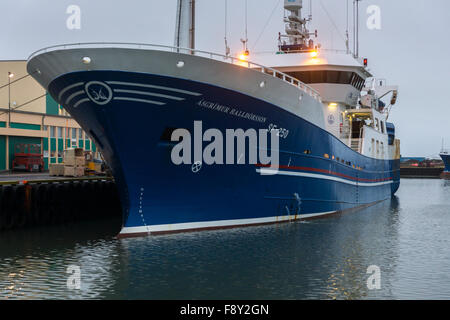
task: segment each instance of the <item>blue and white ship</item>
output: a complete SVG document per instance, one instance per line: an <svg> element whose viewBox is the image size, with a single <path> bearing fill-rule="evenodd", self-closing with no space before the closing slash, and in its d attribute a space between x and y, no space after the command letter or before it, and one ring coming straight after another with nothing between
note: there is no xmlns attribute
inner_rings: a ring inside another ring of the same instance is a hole
<svg viewBox="0 0 450 320"><path fill-rule="evenodd" d="M450 179L450 151L448 150L442 149L439 155L443 161L445 166L443 171L441 174L441 178L444 179Z"/></svg>
<svg viewBox="0 0 450 320"><path fill-rule="evenodd" d="M399 187L400 142L395 137L395 126L387 121L388 111L396 101L397 88L373 77L365 63L353 53L323 50L313 42L311 33L306 28L308 21L301 17L302 0L285 0L286 35L280 35L279 52L238 56L215 54L194 49L194 1L178 0L176 45L172 47L146 44L96 43L64 45L45 48L31 55L28 62L28 71L72 116L93 139L111 168L119 189L123 211L123 226L120 237L265 224L326 216L367 206L390 198ZM270 151L279 153L279 169L263 163L247 163L239 159L233 164L207 164L197 161L190 164L174 164L170 156L174 147L172 133L181 127L194 133L195 123L201 122L203 129L215 128L223 132L228 129L276 131L279 137L278 150L269 147Z"/></svg>

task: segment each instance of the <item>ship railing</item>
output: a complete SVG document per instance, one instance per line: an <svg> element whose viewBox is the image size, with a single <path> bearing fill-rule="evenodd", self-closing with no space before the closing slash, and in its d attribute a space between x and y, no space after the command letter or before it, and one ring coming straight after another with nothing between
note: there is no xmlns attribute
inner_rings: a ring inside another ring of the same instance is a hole
<svg viewBox="0 0 450 320"><path fill-rule="evenodd" d="M216 53L201 50L186 48L163 45L150 44L111 42L89 42L85 43L76 43L50 46L34 52L28 57L28 61L39 54L64 49L91 48L94 46L97 48L119 48L154 49L195 55L233 64L244 67L270 75L298 88L318 101L322 102L319 92L295 78L289 75L272 68L261 65L253 62L228 55L224 55Z"/></svg>
<svg viewBox="0 0 450 320"><path fill-rule="evenodd" d="M254 52L256 54L284 54L301 53L309 52L313 51L310 49L306 49L308 50L289 50L288 53L287 52L285 53L279 50L277 51L270 50ZM327 53L346 54L351 54L346 51L347 50L331 49L322 48L318 49L319 53L322 52Z"/></svg>

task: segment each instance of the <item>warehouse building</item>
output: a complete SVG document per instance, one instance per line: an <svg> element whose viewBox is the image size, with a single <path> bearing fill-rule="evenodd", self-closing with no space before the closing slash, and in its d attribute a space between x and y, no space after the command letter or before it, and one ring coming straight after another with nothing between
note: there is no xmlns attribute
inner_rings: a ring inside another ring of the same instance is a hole
<svg viewBox="0 0 450 320"><path fill-rule="evenodd" d="M45 166L44 170L48 169L48 163L63 163L63 150L70 147L77 147L93 152L96 159L100 156L94 143L75 121L26 71L26 61L0 61L0 171L11 170L15 152L28 145L38 145L44 160Z"/></svg>

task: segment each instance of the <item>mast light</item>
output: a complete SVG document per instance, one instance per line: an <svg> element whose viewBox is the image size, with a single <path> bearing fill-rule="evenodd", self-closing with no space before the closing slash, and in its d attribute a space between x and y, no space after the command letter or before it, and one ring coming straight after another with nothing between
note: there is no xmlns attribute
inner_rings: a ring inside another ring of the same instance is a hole
<svg viewBox="0 0 450 320"><path fill-rule="evenodd" d="M246 49L244 52L239 55L239 59L244 61L248 59L249 53L248 49L247 51Z"/></svg>

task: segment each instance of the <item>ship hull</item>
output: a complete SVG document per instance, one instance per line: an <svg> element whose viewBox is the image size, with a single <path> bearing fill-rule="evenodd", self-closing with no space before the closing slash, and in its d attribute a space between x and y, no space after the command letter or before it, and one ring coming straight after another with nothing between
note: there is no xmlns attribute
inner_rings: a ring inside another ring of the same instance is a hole
<svg viewBox="0 0 450 320"><path fill-rule="evenodd" d="M103 70L89 70L64 73L52 79L48 85L48 91L76 120L91 137L112 169L116 181L119 187L123 213L123 227L119 237L131 236L282 222L319 217L370 205L389 198L399 187L399 160L372 159L355 152L321 127L290 111L284 106L235 90L208 83L159 74ZM171 157L175 142L171 140L171 132L178 127L194 132L194 121L201 121L203 131L213 127L225 133L226 129L267 129L274 124L289 131L288 136L279 139L279 169L276 173L269 167L260 163L244 163L202 165L194 168L193 164L174 164ZM89 86L96 90L89 96ZM101 88L102 96L98 97Z"/></svg>
<svg viewBox="0 0 450 320"><path fill-rule="evenodd" d="M442 172L440 177L443 179L450 180L450 154L442 153L441 152L440 157L442 158L445 167L443 172Z"/></svg>

